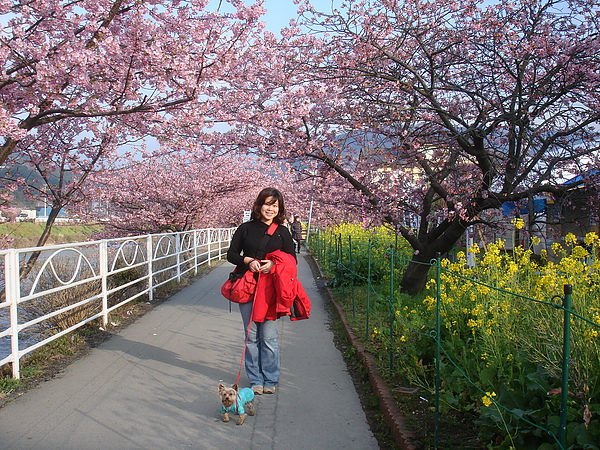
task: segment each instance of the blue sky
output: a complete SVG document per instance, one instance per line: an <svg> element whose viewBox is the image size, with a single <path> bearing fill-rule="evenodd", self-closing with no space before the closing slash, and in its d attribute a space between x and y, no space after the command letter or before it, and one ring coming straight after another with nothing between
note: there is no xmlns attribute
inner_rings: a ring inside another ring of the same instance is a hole
<svg viewBox="0 0 600 450"><path fill-rule="evenodd" d="M296 11L298 6L294 4L292 0L265 0L265 9L267 9L267 14L262 18L267 24L268 28L272 31L278 30L288 25L290 20L297 17Z"/></svg>
<svg viewBox="0 0 600 450"><path fill-rule="evenodd" d="M290 19L297 17L297 7L292 0L265 0L264 3L267 12L263 19L267 24L268 28L272 31L277 31L289 24ZM318 11L323 11L330 12L332 3L339 7L342 0L311 0L311 3L316 7ZM220 0L210 0L209 5L217 6ZM7 14L0 17L0 23L5 23ZM248 4L252 3L252 0L244 0ZM222 2L225 7L225 1Z"/></svg>
<svg viewBox="0 0 600 450"><path fill-rule="evenodd" d="M297 5L293 4L293 0L264 0L264 6L267 12L263 17L268 29L275 32L289 25L289 20L297 17ZM318 11L325 12L330 12L332 3L339 8L342 0L311 0L311 3L315 6ZM249 4L251 0L247 0Z"/></svg>
<svg viewBox="0 0 600 450"><path fill-rule="evenodd" d="M293 4L293 0L265 0L265 8L267 12L263 19L267 23L267 27L272 31L276 31L288 25L290 20L297 17L297 5ZM324 9L322 4L330 4L330 0L320 0L314 1L311 2L320 10Z"/></svg>

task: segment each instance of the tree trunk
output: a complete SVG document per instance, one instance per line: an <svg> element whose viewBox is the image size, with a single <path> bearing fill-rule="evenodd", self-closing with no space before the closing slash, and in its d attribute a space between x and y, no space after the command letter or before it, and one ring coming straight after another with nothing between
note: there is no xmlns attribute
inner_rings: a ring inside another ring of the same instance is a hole
<svg viewBox="0 0 600 450"><path fill-rule="evenodd" d="M404 272L403 277L400 283L401 288L401 292L406 293L412 296L424 289L428 279L428 274L431 267L430 262L432 258L418 254L413 257Z"/></svg>
<svg viewBox="0 0 600 450"><path fill-rule="evenodd" d="M438 253L442 255L450 251L463 235L468 224L461 220L455 220L448 223L439 225L429 233L429 242L425 244L419 252L415 252L404 273L400 283L401 291L412 296L424 289L427 282L432 260L437 257Z"/></svg>
<svg viewBox="0 0 600 450"><path fill-rule="evenodd" d="M45 245L49 238L51 233L52 227L59 213L63 206L54 206L53 204L49 215L43 232L38 240L37 247L41 247ZM29 274L37 261L42 251L34 251L30 256L28 260L26 265L22 268L20 276L21 279L25 279Z"/></svg>
<svg viewBox="0 0 600 450"><path fill-rule="evenodd" d="M56 207L58 208L53 207L45 225L45 228L42 234L38 240L37 246L39 247L44 245L47 241L49 239L52 227L62 207ZM30 273L38 259L42 251L34 251L30 256L26 264L21 268L19 278L22 280L26 278ZM1 302L6 300L6 291L3 290L0 294L0 302Z"/></svg>
<svg viewBox="0 0 600 450"><path fill-rule="evenodd" d="M15 148L18 141L11 138L7 138L5 142L1 147L0 145L0 166L4 165L6 161Z"/></svg>

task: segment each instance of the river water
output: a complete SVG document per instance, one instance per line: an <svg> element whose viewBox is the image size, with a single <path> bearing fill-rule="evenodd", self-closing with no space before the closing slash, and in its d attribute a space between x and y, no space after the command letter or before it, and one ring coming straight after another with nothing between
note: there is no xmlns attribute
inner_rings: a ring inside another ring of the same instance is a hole
<svg viewBox="0 0 600 450"><path fill-rule="evenodd" d="M41 340L44 337L29 332L19 334L19 348L24 349ZM54 256L53 261L58 266L72 264L74 252L67 251ZM7 306L0 309L0 332L7 330L10 326L10 316L9 307ZM7 337L0 338L0 360L11 354L11 339L8 335ZM97 260L97 247L78 247L78 250L85 254L85 257L92 261ZM55 252L53 251L42 251L35 265L39 267ZM30 279L21 281L21 292L28 292L34 282ZM24 253L19 255L21 261L27 261L31 253ZM4 275L0 279L0 292L4 290ZM4 274L4 261L0 261L0 273Z"/></svg>

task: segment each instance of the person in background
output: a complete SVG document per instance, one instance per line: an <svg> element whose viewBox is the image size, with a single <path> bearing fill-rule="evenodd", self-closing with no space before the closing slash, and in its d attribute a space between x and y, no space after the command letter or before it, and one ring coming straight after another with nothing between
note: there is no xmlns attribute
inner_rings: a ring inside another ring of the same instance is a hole
<svg viewBox="0 0 600 450"><path fill-rule="evenodd" d="M292 237L294 240L296 244L296 253L300 253L301 248L302 234L302 225L299 219L299 216L295 216L293 221L291 225L291 229Z"/></svg>
<svg viewBox="0 0 600 450"><path fill-rule="evenodd" d="M284 219L283 223L283 227L284 225L288 230L289 231L291 232L291 229L290 224L288 220L287 215Z"/></svg>
<svg viewBox="0 0 600 450"><path fill-rule="evenodd" d="M240 225L234 233L227 254L227 260L237 266L236 271L242 274L248 270L257 273L269 273L275 264L272 260L265 260L265 255L278 250L292 255L295 263L294 242L288 228L282 225L286 216L285 211L284 198L279 190L272 188L265 188L259 193L252 208L251 220ZM255 394L274 394L279 381L280 371L280 358L278 342L278 315L273 313L274 308L266 307L254 308L255 299L239 305L245 332L248 336L245 357L245 367L250 385ZM279 225L274 233L267 241L263 252L259 248L266 232L273 222Z"/></svg>

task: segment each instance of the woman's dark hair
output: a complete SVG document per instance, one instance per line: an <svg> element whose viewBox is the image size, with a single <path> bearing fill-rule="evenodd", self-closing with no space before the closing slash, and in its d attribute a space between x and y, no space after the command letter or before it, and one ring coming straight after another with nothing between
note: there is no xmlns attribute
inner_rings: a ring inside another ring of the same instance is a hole
<svg viewBox="0 0 600 450"><path fill-rule="evenodd" d="M257 220L261 220L262 216L261 213L261 209L262 205L266 203L266 198L272 197L272 201L268 204L272 204L276 201L278 202L279 210L278 214L273 221L278 224L282 224L286 216L285 212L285 208L283 196L280 191L274 188L264 188L259 194L253 205L252 210L252 219Z"/></svg>

